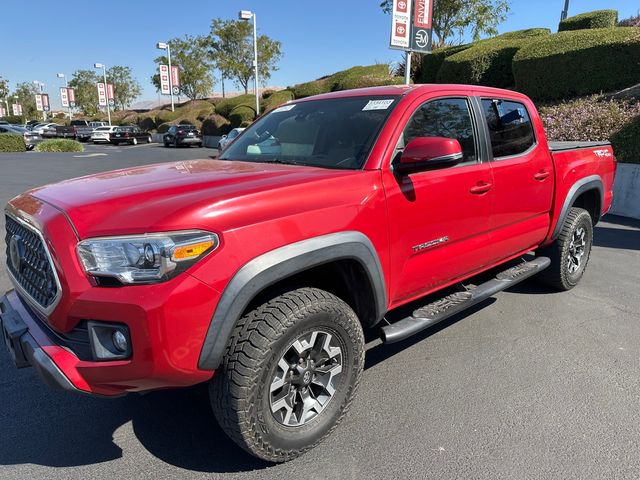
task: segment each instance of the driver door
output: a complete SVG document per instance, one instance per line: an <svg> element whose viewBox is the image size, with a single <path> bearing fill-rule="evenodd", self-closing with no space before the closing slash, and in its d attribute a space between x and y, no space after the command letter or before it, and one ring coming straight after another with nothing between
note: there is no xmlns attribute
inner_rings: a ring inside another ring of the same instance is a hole
<svg viewBox="0 0 640 480"><path fill-rule="evenodd" d="M391 264L393 283L390 297L393 303L400 303L418 297L479 270L487 265L490 257L489 222L493 198L493 182L490 164L484 161L474 110L469 99L463 96L452 96L419 101L412 112L397 140L395 158L414 137L444 137L458 139L464 154L463 162L455 166L402 175L394 173L392 169L383 169L383 181L387 199L390 228Z"/></svg>

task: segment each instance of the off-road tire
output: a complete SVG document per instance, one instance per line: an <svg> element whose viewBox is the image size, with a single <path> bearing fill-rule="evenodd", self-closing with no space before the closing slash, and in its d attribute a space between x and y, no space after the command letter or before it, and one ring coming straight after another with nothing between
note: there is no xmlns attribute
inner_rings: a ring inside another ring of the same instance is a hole
<svg viewBox="0 0 640 480"><path fill-rule="evenodd" d="M588 262L593 242L593 222L591 216L584 208L571 207L557 239L550 245L538 251L538 255L550 257L551 261L550 266L537 275L538 280L545 284L563 291L570 290L578 284L586 269ZM571 249L571 243L574 235L582 227L585 232L585 245L579 268L573 273L569 272L568 260Z"/></svg>
<svg viewBox="0 0 640 480"><path fill-rule="evenodd" d="M248 452L262 459L273 462L283 462L293 459L319 444L334 430L346 412L355 394L364 364L364 337L361 325L355 313L344 301L325 291L314 288L300 288L280 295L252 310L239 320L228 343L223 362L217 370L210 384L210 395L213 411L221 427L231 439ZM318 328L331 332L340 343L342 350L342 372L333 396L322 411L306 423L299 426L287 426L277 421L270 406L270 385L279 360L292 341Z"/></svg>

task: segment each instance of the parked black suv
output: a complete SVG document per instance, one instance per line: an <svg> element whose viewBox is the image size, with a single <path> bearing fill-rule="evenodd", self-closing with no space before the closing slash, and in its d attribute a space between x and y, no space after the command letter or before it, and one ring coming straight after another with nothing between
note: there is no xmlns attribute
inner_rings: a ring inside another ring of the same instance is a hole
<svg viewBox="0 0 640 480"><path fill-rule="evenodd" d="M173 146L176 147L183 145L195 145L202 148L203 142L201 134L195 126L191 125L176 125L171 127L163 137L163 142L165 147Z"/></svg>

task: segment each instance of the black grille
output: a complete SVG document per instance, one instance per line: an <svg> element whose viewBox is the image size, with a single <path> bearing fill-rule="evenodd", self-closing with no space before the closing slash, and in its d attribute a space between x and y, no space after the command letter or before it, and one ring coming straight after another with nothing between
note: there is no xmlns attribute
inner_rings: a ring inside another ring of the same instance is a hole
<svg viewBox="0 0 640 480"><path fill-rule="evenodd" d="M6 217L6 256L8 269L19 284L41 307L47 308L52 305L58 292L55 277L44 246L39 236L10 217ZM17 238L17 248L20 257L19 268L16 267L11 259L10 247L12 236Z"/></svg>

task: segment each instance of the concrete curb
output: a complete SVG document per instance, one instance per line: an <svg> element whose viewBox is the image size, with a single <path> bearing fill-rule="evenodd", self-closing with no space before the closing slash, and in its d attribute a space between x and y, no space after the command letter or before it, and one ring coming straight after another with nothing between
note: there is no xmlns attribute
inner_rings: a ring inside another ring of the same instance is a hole
<svg viewBox="0 0 640 480"><path fill-rule="evenodd" d="M614 194L612 206L610 210L611 214L640 219L640 164L633 164L619 163L618 166L614 186Z"/></svg>

